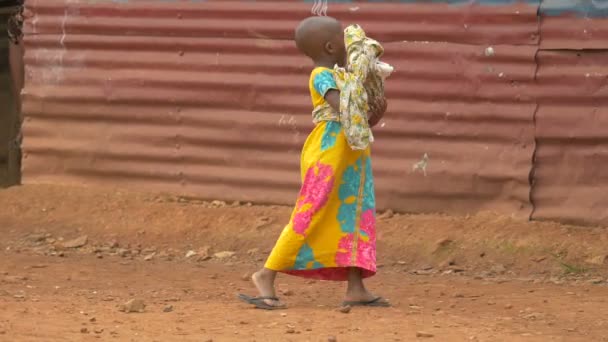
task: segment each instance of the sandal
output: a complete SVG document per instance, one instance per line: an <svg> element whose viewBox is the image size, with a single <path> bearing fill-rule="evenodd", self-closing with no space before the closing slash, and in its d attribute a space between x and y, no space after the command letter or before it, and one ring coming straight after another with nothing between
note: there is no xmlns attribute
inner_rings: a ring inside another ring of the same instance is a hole
<svg viewBox="0 0 608 342"><path fill-rule="evenodd" d="M378 297L369 301L345 301L341 304L344 306L357 307L357 306L362 307L360 306L369 307L390 307L391 305L387 300L382 297Z"/></svg>
<svg viewBox="0 0 608 342"><path fill-rule="evenodd" d="M258 309L269 310L275 310L286 309L286 305L270 305L266 303L266 300L279 301L278 297L253 297L243 294L239 294L238 297L243 302L253 305Z"/></svg>

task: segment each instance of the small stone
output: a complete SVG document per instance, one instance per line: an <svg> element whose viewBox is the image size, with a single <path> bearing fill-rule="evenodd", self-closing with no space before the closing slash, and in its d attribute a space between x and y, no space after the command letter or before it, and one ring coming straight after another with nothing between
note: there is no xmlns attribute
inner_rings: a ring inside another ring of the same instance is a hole
<svg viewBox="0 0 608 342"><path fill-rule="evenodd" d="M544 315L541 313L531 313L526 315L525 315L521 318L523 318L527 320L537 320L543 317Z"/></svg>
<svg viewBox="0 0 608 342"><path fill-rule="evenodd" d="M93 323L96 322L96 318L94 317L92 317L88 320Z"/></svg>
<svg viewBox="0 0 608 342"><path fill-rule="evenodd" d="M532 257L532 261L539 263L545 260L546 260L547 257L545 256L541 256L533 258Z"/></svg>
<svg viewBox="0 0 608 342"><path fill-rule="evenodd" d="M272 223L273 221L274 220L270 217L261 217L257 219L257 220L254 224L253 229L259 229L264 227Z"/></svg>
<svg viewBox="0 0 608 342"><path fill-rule="evenodd" d="M490 271L496 274L504 274L506 271L506 269L504 265L500 264L496 264L491 267Z"/></svg>
<svg viewBox="0 0 608 342"><path fill-rule="evenodd" d="M439 240L438 240L435 245L436 246L434 252L435 253L436 253L442 249L447 247L453 243L453 240L452 240L448 238L444 238Z"/></svg>
<svg viewBox="0 0 608 342"><path fill-rule="evenodd" d="M97 334L101 334L105 331L104 330L103 328L96 328L95 330L94 328L94 333Z"/></svg>
<svg viewBox="0 0 608 342"><path fill-rule="evenodd" d="M599 255L590 258L585 261L586 263L594 265L603 265L606 261L608 258L608 256L606 255Z"/></svg>
<svg viewBox="0 0 608 342"><path fill-rule="evenodd" d="M434 334L422 331L418 331L416 334L416 337L421 338L430 338L434 337Z"/></svg>
<svg viewBox="0 0 608 342"><path fill-rule="evenodd" d="M82 247L86 245L88 241L88 236L84 235L79 237L72 240L67 241L63 242L62 246L65 248L71 248L73 249Z"/></svg>
<svg viewBox="0 0 608 342"><path fill-rule="evenodd" d="M335 342L339 341L337 339L337 337L333 336L329 336L327 340L327 342Z"/></svg>
<svg viewBox="0 0 608 342"><path fill-rule="evenodd" d="M219 252L214 254L214 257L218 259L227 259L232 257L236 255L236 252L230 251L222 251L224 252Z"/></svg>
<svg viewBox="0 0 608 342"><path fill-rule="evenodd" d="M149 261L153 259L155 257L156 253L154 252L152 253L151 253L147 255L144 257L144 261Z"/></svg>
<svg viewBox="0 0 608 342"><path fill-rule="evenodd" d="M26 281L28 278L24 276L13 276L7 275L2 279L2 283L3 282L11 284L20 283L18 282Z"/></svg>
<svg viewBox="0 0 608 342"><path fill-rule="evenodd" d="M120 248L116 250L116 254L122 257L125 257L129 255L130 253L128 249L122 248Z"/></svg>
<svg viewBox="0 0 608 342"><path fill-rule="evenodd" d="M127 302L121 307L121 311L122 311L126 313L140 313L144 312L146 304L142 301L144 300L136 299L132 299Z"/></svg>
<svg viewBox="0 0 608 342"><path fill-rule="evenodd" d="M171 305L167 305L163 308L163 312L168 313L168 312L172 312L173 310L173 306Z"/></svg>
<svg viewBox="0 0 608 342"><path fill-rule="evenodd" d="M513 307L513 305L511 304L506 304L504 308L508 310L512 309Z"/></svg>
<svg viewBox="0 0 608 342"><path fill-rule="evenodd" d="M294 334L296 332L295 328L291 327L289 327L288 329L287 327L286 333L289 334Z"/></svg>
<svg viewBox="0 0 608 342"><path fill-rule="evenodd" d="M84 334L88 334L89 332L88 328L84 327L80 329L80 332Z"/></svg>
<svg viewBox="0 0 608 342"><path fill-rule="evenodd" d="M226 202L217 200L215 200L211 202L212 206L216 207L217 208L226 207Z"/></svg>
<svg viewBox="0 0 608 342"><path fill-rule="evenodd" d="M379 215L378 219L387 220L393 217L394 216L394 212L390 209L388 209L380 215Z"/></svg>
<svg viewBox="0 0 608 342"><path fill-rule="evenodd" d="M259 249L258 248L254 248L247 251L247 255L254 256L259 253Z"/></svg>
<svg viewBox="0 0 608 342"><path fill-rule="evenodd" d="M34 234L29 234L25 239L31 242L41 242L45 240L47 236L45 235L47 234L39 233L32 233Z"/></svg>
<svg viewBox="0 0 608 342"><path fill-rule="evenodd" d="M282 295L287 296L292 296L294 295L294 291L293 291L289 289L282 289L281 291Z"/></svg>
<svg viewBox="0 0 608 342"><path fill-rule="evenodd" d="M198 254L195 251L191 250L187 252L185 256L185 258L190 258Z"/></svg>
<svg viewBox="0 0 608 342"><path fill-rule="evenodd" d="M588 282L593 285L601 284L602 283L605 281L603 278L592 278L594 279L589 279Z"/></svg>
<svg viewBox="0 0 608 342"><path fill-rule="evenodd" d="M351 312L352 308L351 306L345 305L347 306L343 306L339 308L339 312L344 313L342 314L347 314Z"/></svg>

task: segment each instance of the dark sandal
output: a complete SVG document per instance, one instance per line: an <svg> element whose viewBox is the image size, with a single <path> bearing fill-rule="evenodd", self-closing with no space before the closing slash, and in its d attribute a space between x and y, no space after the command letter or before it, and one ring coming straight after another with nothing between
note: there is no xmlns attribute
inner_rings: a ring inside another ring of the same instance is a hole
<svg viewBox="0 0 608 342"><path fill-rule="evenodd" d="M360 306L369 307L390 307L391 305L389 302L382 297L378 297L369 301L345 301L341 304L344 306L357 307L357 306L362 307Z"/></svg>
<svg viewBox="0 0 608 342"><path fill-rule="evenodd" d="M253 305L258 309L269 310L275 310L286 309L286 305L270 305L265 302L265 300L279 301L278 297L253 297L243 294L239 294L238 297L243 302Z"/></svg>

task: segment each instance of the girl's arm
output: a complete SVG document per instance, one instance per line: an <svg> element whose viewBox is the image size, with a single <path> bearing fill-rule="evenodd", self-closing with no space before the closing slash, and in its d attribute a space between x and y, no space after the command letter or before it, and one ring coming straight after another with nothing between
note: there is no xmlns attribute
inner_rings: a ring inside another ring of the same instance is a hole
<svg viewBox="0 0 608 342"><path fill-rule="evenodd" d="M370 109L370 113L368 123L370 127L374 127L380 122L384 115L387 109L387 101L384 97L377 100L371 104ZM339 111L340 109L340 91L333 89L326 92L325 99L327 102L334 110Z"/></svg>
<svg viewBox="0 0 608 342"><path fill-rule="evenodd" d="M340 91L336 89L331 89L326 92L325 99L328 104L337 112L339 113L340 111Z"/></svg>

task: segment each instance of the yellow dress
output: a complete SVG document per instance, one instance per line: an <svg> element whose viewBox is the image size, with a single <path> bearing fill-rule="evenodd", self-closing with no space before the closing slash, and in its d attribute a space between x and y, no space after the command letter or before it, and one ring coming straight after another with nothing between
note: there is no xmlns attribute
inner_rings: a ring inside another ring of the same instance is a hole
<svg viewBox="0 0 608 342"><path fill-rule="evenodd" d="M348 268L357 267L361 269L364 277L373 276L376 271L375 195L369 147L362 150L354 150L349 146L339 120L329 118L325 120L319 120L316 126L305 142L301 157L301 170L302 186L289 222L282 232L264 267L269 269L299 276L327 280L346 280ZM315 68L312 72L309 85L314 109L328 105L323 97L331 89L338 89L336 85L334 71L326 68Z"/></svg>

